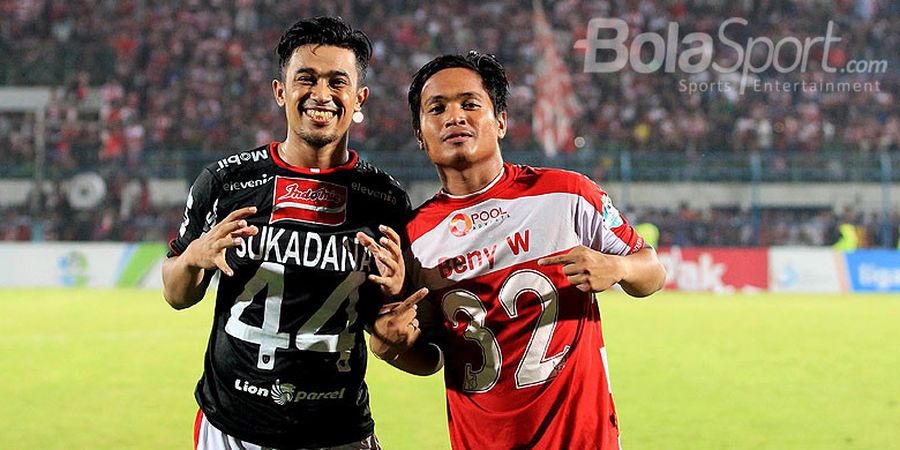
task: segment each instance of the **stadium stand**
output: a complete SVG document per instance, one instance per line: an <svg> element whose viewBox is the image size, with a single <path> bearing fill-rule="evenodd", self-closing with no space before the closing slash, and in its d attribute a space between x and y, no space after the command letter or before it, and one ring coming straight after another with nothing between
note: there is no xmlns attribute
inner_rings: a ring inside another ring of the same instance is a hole
<svg viewBox="0 0 900 450"><path fill-rule="evenodd" d="M366 121L352 129L353 146L407 183L434 178L434 173L416 150L406 113L406 88L413 71L434 55L477 48L496 53L506 66L512 83L510 130L504 146L509 161L573 168L603 181L638 181L797 182L890 182L900 177L900 113L895 102L900 78L892 65L884 73L829 73L818 67L822 49L813 48L808 72L762 72L759 79L783 82L879 82L879 90L852 93L797 90L786 92L679 92L685 73L637 73L628 69L608 74L585 73L583 50L566 51L586 36L589 17L619 17L627 22L632 35L646 31L664 34L670 21L678 21L681 35L697 30L712 33L729 17L744 17L749 24L737 28L737 41L752 36L820 37L832 19L842 38L829 54L829 65L841 68L851 59L876 61L895 56L900 44L900 7L896 2L873 0L754 2L616 0L543 2L572 78L580 109L574 132L582 140L574 152L551 158L542 154L532 132L531 106L537 96L533 68L537 62L530 4L512 0L440 2L372 1L335 2L252 0L78 2L19 0L0 2L0 88L50 86L52 94L46 109L46 155L39 169L52 186L22 202L0 199L0 213L11 225L2 232L3 240L166 240L179 226L181 208L153 201L153 180L174 178L189 182L203 165L228 153L282 138L284 132L282 114L270 95L269 81L275 73L273 50L266 45L299 16L340 15L371 35L375 50L367 82L373 93L365 107ZM863 246L896 243L900 215L836 210L821 207L793 210L770 208L754 214L744 209L673 207L632 210L633 218L659 225L661 245L829 245L836 240L836 225L847 216L864 232ZM35 116L28 112L0 112L0 179L30 179L38 171ZM71 209L65 182L88 169L105 179L106 195L98 209ZM724 75L711 71L689 76L692 81L711 82ZM716 54L725 65L734 55L724 51Z"/></svg>

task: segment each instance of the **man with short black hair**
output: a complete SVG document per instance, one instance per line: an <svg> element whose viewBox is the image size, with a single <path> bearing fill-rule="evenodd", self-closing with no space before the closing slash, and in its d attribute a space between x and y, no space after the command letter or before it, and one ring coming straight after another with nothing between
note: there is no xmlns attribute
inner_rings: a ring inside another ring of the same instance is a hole
<svg viewBox="0 0 900 450"><path fill-rule="evenodd" d="M285 111L288 128L285 140L229 156L205 167L191 188L179 236L172 242L163 269L165 299L178 310L200 302L215 270L221 271L213 323L202 376L194 394L200 406L195 427L195 448L207 450L278 448L319 448L362 449L377 448L365 381L366 357L363 329L366 325L389 346L409 344L418 334L414 303L426 295L423 290L379 313L385 300L402 293L405 273L400 252L400 237L392 227L402 226L410 210L408 196L391 177L363 161L347 145L351 115L359 114L370 92L362 83L371 52L369 39L337 18L322 17L298 22L285 32L277 48L280 72L272 84L275 100ZM377 230L384 235L377 242L369 236Z"/></svg>
<svg viewBox="0 0 900 450"><path fill-rule="evenodd" d="M370 337L373 351L403 370L422 375L434 373L444 364L451 445L463 449L619 449L618 423L612 399L596 294L618 284L630 295L642 297L663 288L665 271L654 253L614 207L608 195L586 176L571 172L503 163L499 142L507 131L506 99L509 85L502 66L492 56L473 52L466 55L442 55L424 66L415 74L408 97L416 138L437 169L444 188L418 208L406 228L411 257L407 257L412 285L428 287L433 295L417 309L424 336L409 351L393 354L376 336Z"/></svg>

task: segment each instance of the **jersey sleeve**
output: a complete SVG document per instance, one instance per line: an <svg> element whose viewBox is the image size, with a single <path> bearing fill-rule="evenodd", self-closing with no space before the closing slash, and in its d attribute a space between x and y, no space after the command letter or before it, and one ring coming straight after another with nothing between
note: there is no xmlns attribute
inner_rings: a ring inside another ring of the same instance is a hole
<svg viewBox="0 0 900 450"><path fill-rule="evenodd" d="M217 206L219 194L221 190L221 181L206 167L196 179L190 189L187 200L182 223L179 230L178 236L169 243L168 257L180 255L192 241L196 239L203 233L209 230L217 221Z"/></svg>
<svg viewBox="0 0 900 450"><path fill-rule="evenodd" d="M576 231L583 245L607 254L626 255L635 253L645 246L644 240L633 228L622 214L615 208L609 195L587 177L581 176L577 183L577 189L580 199L576 208Z"/></svg>

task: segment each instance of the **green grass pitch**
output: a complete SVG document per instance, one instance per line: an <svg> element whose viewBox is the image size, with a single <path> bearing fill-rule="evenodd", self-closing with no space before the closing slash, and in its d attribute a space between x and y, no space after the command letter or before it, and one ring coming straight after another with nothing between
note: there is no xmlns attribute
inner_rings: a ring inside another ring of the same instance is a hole
<svg viewBox="0 0 900 450"><path fill-rule="evenodd" d="M627 450L860 449L900 449L900 296L850 295L715 295L663 293L646 300L632 300L614 293L600 296L614 393L620 418L623 445ZM210 298L189 310L177 312L166 306L159 292L134 290L4 290L0 293L0 449L189 449L196 406L191 393L201 370L213 303ZM368 374L378 435L386 449L448 448L441 376L419 378L403 374L373 359Z"/></svg>

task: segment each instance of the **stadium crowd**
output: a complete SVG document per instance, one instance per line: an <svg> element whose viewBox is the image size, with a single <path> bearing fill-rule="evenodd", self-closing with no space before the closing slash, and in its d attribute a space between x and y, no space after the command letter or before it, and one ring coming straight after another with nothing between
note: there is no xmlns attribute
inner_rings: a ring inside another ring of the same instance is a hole
<svg viewBox="0 0 900 450"><path fill-rule="evenodd" d="M507 151L537 148L530 121L537 88L533 69L537 62L531 2L511 0L438 2L360 0L337 2L255 0L121 1L0 0L0 86L58 86L47 112L47 174L56 180L90 166L107 178L112 198L106 205L123 203L115 198L119 177L154 176L153 168L173 174L166 161L176 161L188 152L194 160L212 161L227 153L284 137L282 113L272 99L269 80L276 74L274 51L269 45L298 16L341 15L373 39L373 60L366 83L373 92L364 109L366 120L350 129L356 148L387 152L415 149L404 102L411 73L434 55L476 48L496 53L507 69L512 85ZM795 37L801 40L825 35L829 21L834 21L833 35L841 38L827 55L830 67L843 67L851 60L879 61L895 57L900 44L900 5L890 0L791 1L571 0L542 2L571 75L579 110L574 132L586 147L670 152L684 155L688 164L709 152L761 152L770 168L786 165L787 155L835 150L853 152L900 151L900 114L894 100L900 80L893 66L883 73L830 73L822 70L823 46L811 48L808 69L781 73L773 68L754 76L765 82L878 82L878 88L856 92L828 92L818 89L738 92L736 87L684 93L683 83L735 82L732 75L709 70L695 74L656 72L644 75L628 68L609 74L585 72L584 53L575 43L586 37L589 18L618 17L628 24L631 38L644 31L666 36L670 21L679 23L679 38L691 32L708 32L716 42L715 61L729 67L737 55L718 40L718 27L730 17L744 17L748 25L729 28L731 39L742 43L751 37ZM71 219L64 209L47 208L47 239L164 239L176 226L181 213L129 200L128 207L108 205L104 212L85 215L83 226L53 227L53 215L63 223ZM679 211L656 211L659 224L692 231L672 234L672 243L743 245L758 237L727 236L731 227L747 217L700 210L690 219ZM0 114L0 167L5 175L29 174L34 162L34 122L29 114ZM827 242L783 229L795 219L765 221L760 243ZM2 213L15 223L31 221L27 207L5 208ZM815 215L802 218L814 228L828 219ZM787 67L796 55L787 51L780 53ZM9 230L3 238L21 237ZM652 59L645 46L644 61Z"/></svg>

